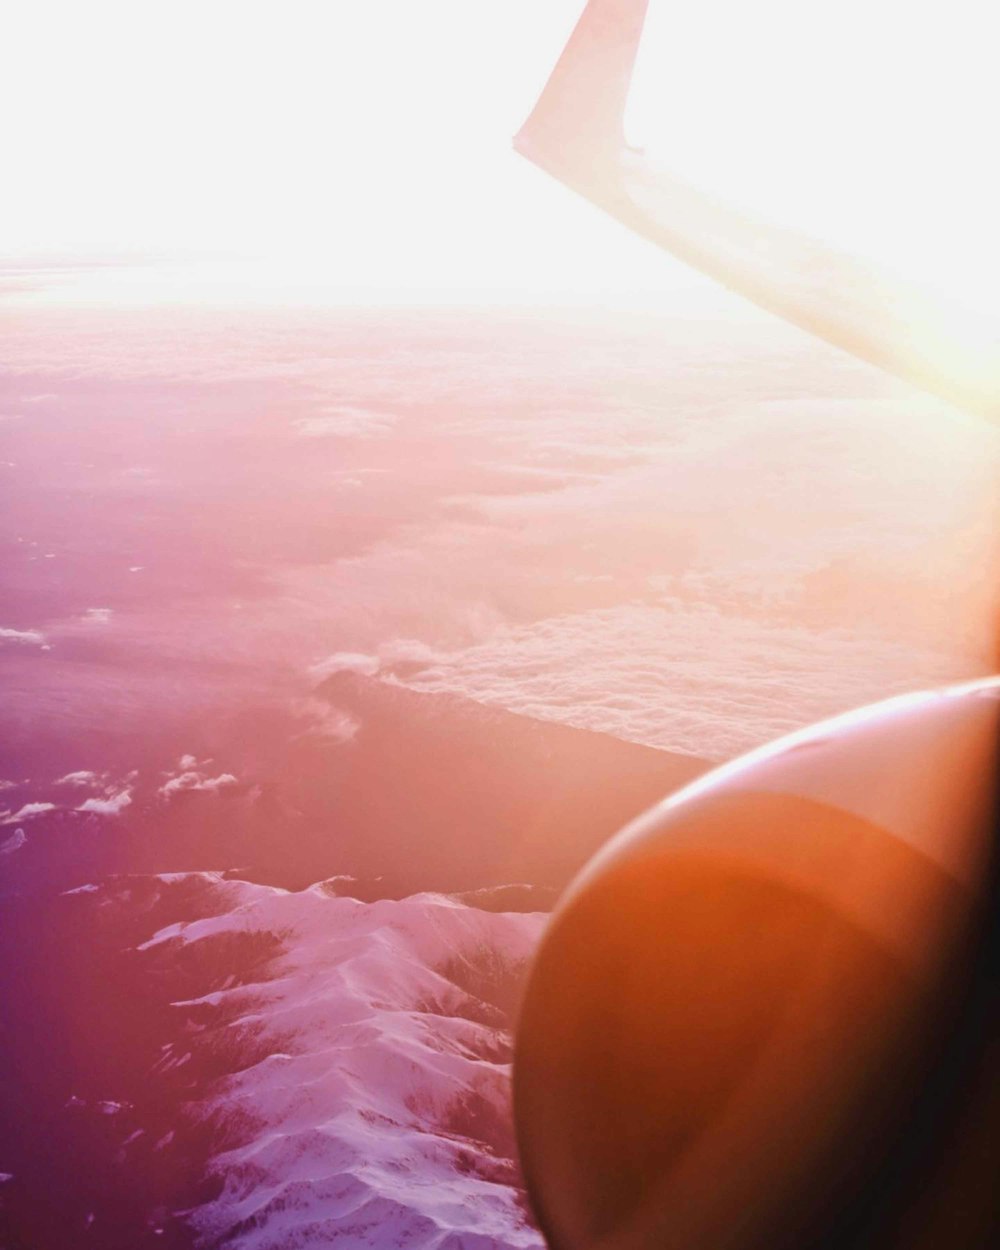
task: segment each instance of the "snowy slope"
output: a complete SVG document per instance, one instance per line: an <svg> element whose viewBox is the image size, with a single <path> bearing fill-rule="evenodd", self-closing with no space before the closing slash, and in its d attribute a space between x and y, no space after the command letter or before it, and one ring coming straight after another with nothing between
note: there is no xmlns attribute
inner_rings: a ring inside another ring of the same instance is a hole
<svg viewBox="0 0 1000 1250"><path fill-rule="evenodd" d="M191 1047L225 1052L231 1072L207 1090L195 1114L213 1125L209 1171L222 1182L219 1195L189 1213L200 1244L271 1250L336 1243L349 1247L535 1247L542 1242L526 1215L514 1163L508 1108L509 1015L523 968L545 920L540 914L490 913L435 894L368 903L334 895L322 884L298 893L243 882L215 881L220 913L164 927L139 949L174 955L199 944L280 935L282 952L265 966L267 979L221 989L175 1005L188 1019L184 1041L167 1047L160 1062L164 1068L189 1062Z"/></svg>

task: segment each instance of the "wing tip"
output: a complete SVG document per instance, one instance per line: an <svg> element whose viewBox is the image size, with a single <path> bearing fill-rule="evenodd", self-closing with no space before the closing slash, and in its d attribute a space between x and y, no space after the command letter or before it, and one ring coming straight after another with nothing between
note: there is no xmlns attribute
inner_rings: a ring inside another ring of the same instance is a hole
<svg viewBox="0 0 1000 1250"><path fill-rule="evenodd" d="M643 28L648 0L590 0L579 20L529 116L512 142L516 152L548 170L553 166L578 167L604 163L617 156L625 142L624 115L635 59Z"/></svg>

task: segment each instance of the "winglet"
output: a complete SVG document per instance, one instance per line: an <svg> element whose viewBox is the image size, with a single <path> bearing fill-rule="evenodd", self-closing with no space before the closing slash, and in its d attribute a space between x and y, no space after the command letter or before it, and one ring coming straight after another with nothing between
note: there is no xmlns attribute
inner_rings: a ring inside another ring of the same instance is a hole
<svg viewBox="0 0 1000 1250"><path fill-rule="evenodd" d="M590 0L532 112L513 143L524 156L643 237L778 316L973 413L1000 418L1000 359L993 341L982 345L967 341L960 315L954 324L935 298L821 243L727 205L635 155L627 160L623 118L649 0Z"/></svg>
<svg viewBox="0 0 1000 1250"><path fill-rule="evenodd" d="M624 114L632 74L649 0L590 0L531 114L514 140L515 150L556 176L577 184L616 160L624 144Z"/></svg>

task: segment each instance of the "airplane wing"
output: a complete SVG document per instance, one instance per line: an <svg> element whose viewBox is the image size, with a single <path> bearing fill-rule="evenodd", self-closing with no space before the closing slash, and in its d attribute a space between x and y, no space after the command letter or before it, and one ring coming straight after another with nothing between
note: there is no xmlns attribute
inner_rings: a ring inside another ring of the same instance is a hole
<svg viewBox="0 0 1000 1250"><path fill-rule="evenodd" d="M931 293L824 244L723 203L652 164L642 153L625 145L623 118L649 0L590 0L530 116L514 140L515 148L531 161L641 235L764 308L839 347L977 415L1000 419L1000 342L994 325L983 334L957 309L952 309Z"/></svg>

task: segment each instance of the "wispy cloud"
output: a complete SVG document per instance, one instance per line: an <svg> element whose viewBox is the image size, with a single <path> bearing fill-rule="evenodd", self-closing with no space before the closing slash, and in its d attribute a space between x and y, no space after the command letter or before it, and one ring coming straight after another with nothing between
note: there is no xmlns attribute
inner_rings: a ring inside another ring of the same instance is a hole
<svg viewBox="0 0 1000 1250"><path fill-rule="evenodd" d="M14 833L0 844L0 855L8 855L15 852L23 847L27 841L27 834L23 829L17 828Z"/></svg>
<svg viewBox="0 0 1000 1250"><path fill-rule="evenodd" d="M373 675L378 672L381 662L378 656L356 652L336 652L312 665L309 670L310 676L320 681L340 672L352 672L368 675Z"/></svg>
<svg viewBox="0 0 1000 1250"><path fill-rule="evenodd" d="M396 423L397 418L391 414L355 406L339 406L326 408L316 415L299 418L292 422L299 436L311 438L337 437L364 438L375 437L389 433Z"/></svg>
<svg viewBox="0 0 1000 1250"><path fill-rule="evenodd" d="M306 723L301 736L328 740L332 744L344 744L353 740L361 727L361 722L349 712L330 704L319 698L305 698L297 701L292 709L296 715Z"/></svg>
<svg viewBox="0 0 1000 1250"><path fill-rule="evenodd" d="M213 793L225 788L238 784L238 779L233 774L223 773L213 776L207 776L198 770L192 769L169 778L156 792L163 797L168 798L181 792L208 792Z"/></svg>
<svg viewBox="0 0 1000 1250"><path fill-rule="evenodd" d="M100 624L105 624L109 623L113 614L113 609L106 607L88 607L84 613L82 619L85 623Z"/></svg>
<svg viewBox="0 0 1000 1250"><path fill-rule="evenodd" d="M45 635L40 631L31 629L27 630L22 630L4 627L0 627L0 644L7 643L17 645L29 645L42 646L45 641Z"/></svg>
<svg viewBox="0 0 1000 1250"><path fill-rule="evenodd" d="M71 772L59 777L54 783L55 785L76 786L81 786L96 785L100 779L94 771L85 769Z"/></svg>
<svg viewBox="0 0 1000 1250"><path fill-rule="evenodd" d="M50 802L42 801L34 801L25 804L17 811L0 814L0 824L8 825L31 819L56 809L56 805Z"/></svg>

